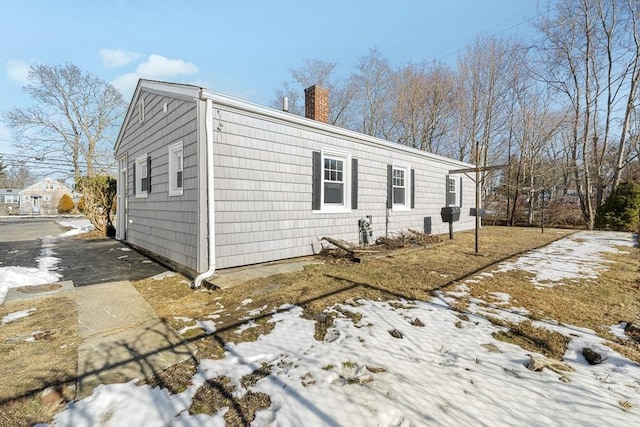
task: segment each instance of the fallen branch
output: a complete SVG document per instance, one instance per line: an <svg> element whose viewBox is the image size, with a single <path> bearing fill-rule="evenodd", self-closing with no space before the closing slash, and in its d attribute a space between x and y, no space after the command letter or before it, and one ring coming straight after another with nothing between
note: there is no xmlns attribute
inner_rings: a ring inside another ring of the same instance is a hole
<svg viewBox="0 0 640 427"><path fill-rule="evenodd" d="M329 237L323 237L319 240L323 240L328 242L332 244L337 247L346 251L352 255L356 252L352 249L345 243Z"/></svg>

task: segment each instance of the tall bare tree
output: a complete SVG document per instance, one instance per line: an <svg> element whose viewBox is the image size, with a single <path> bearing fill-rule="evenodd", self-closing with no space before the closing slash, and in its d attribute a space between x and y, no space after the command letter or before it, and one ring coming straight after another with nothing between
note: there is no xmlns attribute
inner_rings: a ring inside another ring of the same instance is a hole
<svg viewBox="0 0 640 427"><path fill-rule="evenodd" d="M22 89L34 100L34 105L26 108L14 108L4 114L5 120L15 133L18 140L17 146L21 151L41 159L69 161L73 166L76 183L82 174L93 176L96 171L96 166L107 166L97 157L102 144L113 142L115 128L124 113L126 105L121 94L114 86L71 64L57 65L38 64L31 67L29 73L29 84ZM81 164L86 164L86 171L82 170Z"/></svg>
<svg viewBox="0 0 640 427"><path fill-rule="evenodd" d="M445 154L447 147L446 136L451 128L454 98L454 74L447 66L435 63L431 65L422 64L418 65L410 64L400 69L394 74L392 119L396 126L396 141L402 144L437 154Z"/></svg>
<svg viewBox="0 0 640 427"><path fill-rule="evenodd" d="M557 102L566 105L571 112L571 136L569 143L577 190L584 219L589 228L593 227L596 208L601 205L606 192L617 185L633 148L628 144L635 142L629 138L638 98L638 86L640 82L640 37L638 24L640 15L637 0L561 0L556 3L553 12L540 20L538 27L544 36L538 67L542 80L558 94Z"/></svg>
<svg viewBox="0 0 640 427"><path fill-rule="evenodd" d="M373 136L392 140L394 124L390 119L391 103L391 95L393 88L393 72L387 60L383 58L380 52L375 48L370 50L368 56L360 57L355 71L350 79L355 90L356 99L354 104L358 120L355 124L355 129L363 133Z"/></svg>

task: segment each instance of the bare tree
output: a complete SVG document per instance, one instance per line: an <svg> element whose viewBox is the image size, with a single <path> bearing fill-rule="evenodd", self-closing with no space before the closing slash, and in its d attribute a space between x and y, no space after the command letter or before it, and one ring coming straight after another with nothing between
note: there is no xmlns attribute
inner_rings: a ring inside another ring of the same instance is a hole
<svg viewBox="0 0 640 427"><path fill-rule="evenodd" d="M540 20L538 27L544 36L538 69L542 80L558 95L557 102L567 105L570 112L571 136L569 143L572 165L580 203L585 222L589 228L593 227L596 208L602 204L606 192L617 186L633 148L628 143L635 143L630 134L638 96L638 86L640 82L640 44L639 23L640 13L637 2L632 0L561 0L556 3L554 12Z"/></svg>
<svg viewBox="0 0 640 427"><path fill-rule="evenodd" d="M454 99L454 79L453 72L447 67L441 64L434 64L430 66L409 64L396 72L394 75L392 120L395 124L396 132L396 141L402 144L437 154L445 154L447 142L445 136L450 132Z"/></svg>
<svg viewBox="0 0 640 427"><path fill-rule="evenodd" d="M17 148L38 158L70 162L74 169L74 177L77 182L82 173L81 164L86 162L86 176L93 176L100 160L98 154L102 144L113 141L115 127L124 113L126 105L120 92L110 84L71 64L59 65L46 65L41 64L32 66L29 72L29 84L23 88L35 103L31 108L15 108L5 113L5 119L16 134L18 139Z"/></svg>
<svg viewBox="0 0 640 427"><path fill-rule="evenodd" d="M505 100L515 73L518 69L518 44L496 38L478 39L458 58L457 80L458 94L458 125L461 131L457 134L460 160L475 161L474 145L477 140L480 144L482 166L486 166L490 158L503 156L503 150L499 143L505 138L500 137L506 128Z"/></svg>
<svg viewBox="0 0 640 427"><path fill-rule="evenodd" d="M10 166L0 167L0 188L17 189L22 189L36 182L36 177L31 172L29 168L20 164L14 164Z"/></svg>
<svg viewBox="0 0 640 427"><path fill-rule="evenodd" d="M392 140L394 124L390 119L391 101L393 86L393 72L387 60L383 58L380 52L375 48L370 50L369 55L360 57L355 71L351 77L352 86L356 91L355 107L358 119L354 127L361 132L373 136Z"/></svg>

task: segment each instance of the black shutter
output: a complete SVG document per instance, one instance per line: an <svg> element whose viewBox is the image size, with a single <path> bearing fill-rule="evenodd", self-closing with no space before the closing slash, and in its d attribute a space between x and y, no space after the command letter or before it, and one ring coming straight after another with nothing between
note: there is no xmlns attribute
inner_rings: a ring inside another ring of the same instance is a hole
<svg viewBox="0 0 640 427"><path fill-rule="evenodd" d="M460 177L459 182L459 196L458 194L459 200L459 206L462 207L462 195L463 183L463 179L464 178Z"/></svg>
<svg viewBox="0 0 640 427"><path fill-rule="evenodd" d="M149 155L147 158L147 192L150 193L151 193L151 158Z"/></svg>
<svg viewBox="0 0 640 427"><path fill-rule="evenodd" d="M449 200L450 202L449 180L449 175L446 175L445 178L445 206L449 207L448 206L450 205Z"/></svg>
<svg viewBox="0 0 640 427"><path fill-rule="evenodd" d="M321 210L321 196L322 174L322 164L321 153L314 150L312 158L312 210Z"/></svg>
<svg viewBox="0 0 640 427"><path fill-rule="evenodd" d="M133 194L135 197L136 193L136 176L137 162L134 161L133 166Z"/></svg>
<svg viewBox="0 0 640 427"><path fill-rule="evenodd" d="M389 209L393 207L393 166L388 164L387 169L387 206L385 206Z"/></svg>
<svg viewBox="0 0 640 427"><path fill-rule="evenodd" d="M410 183L411 191L411 206L410 204L411 209L415 208L415 170L411 168L411 179Z"/></svg>
<svg viewBox="0 0 640 427"><path fill-rule="evenodd" d="M351 182L351 209L358 209L358 163L357 159L352 159Z"/></svg>

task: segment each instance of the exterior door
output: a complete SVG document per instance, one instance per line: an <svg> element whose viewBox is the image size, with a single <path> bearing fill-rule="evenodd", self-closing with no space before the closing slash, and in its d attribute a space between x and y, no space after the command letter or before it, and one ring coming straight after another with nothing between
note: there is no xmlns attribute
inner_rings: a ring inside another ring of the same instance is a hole
<svg viewBox="0 0 640 427"><path fill-rule="evenodd" d="M116 239L121 240L126 240L127 228L128 197L127 196L127 165L126 156L118 159L118 169L117 192L117 208L116 215L117 213L116 228Z"/></svg>

